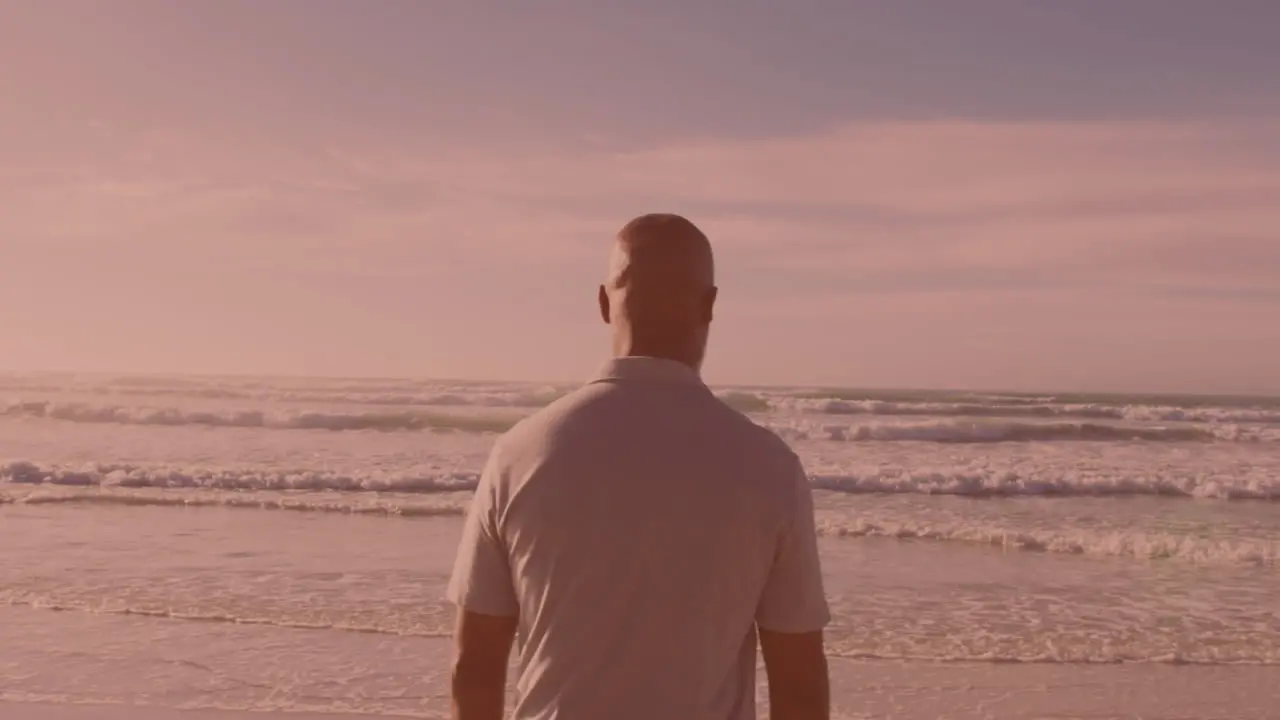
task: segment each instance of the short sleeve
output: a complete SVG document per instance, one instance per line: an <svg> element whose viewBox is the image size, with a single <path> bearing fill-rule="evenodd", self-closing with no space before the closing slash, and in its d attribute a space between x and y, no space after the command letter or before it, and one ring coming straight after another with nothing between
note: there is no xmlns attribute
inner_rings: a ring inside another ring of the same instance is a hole
<svg viewBox="0 0 1280 720"><path fill-rule="evenodd" d="M803 468L797 459L793 475L791 512L778 538L773 564L766 581L756 612L756 623L764 630L785 633L802 633L822 630L830 620L830 611L826 599L817 542L812 493Z"/></svg>
<svg viewBox="0 0 1280 720"><path fill-rule="evenodd" d="M495 448L478 482L474 496L466 517L452 575L447 590L447 599L460 607L479 614L508 617L518 615L518 604L506 548L498 531L499 506L497 489L501 473L497 449Z"/></svg>

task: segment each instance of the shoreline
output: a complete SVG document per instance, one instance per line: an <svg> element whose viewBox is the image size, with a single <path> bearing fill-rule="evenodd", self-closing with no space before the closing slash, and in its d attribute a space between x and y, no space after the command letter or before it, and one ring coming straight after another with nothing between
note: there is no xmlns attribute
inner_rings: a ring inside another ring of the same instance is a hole
<svg viewBox="0 0 1280 720"><path fill-rule="evenodd" d="M1262 666L1087 665L1052 665L960 664L907 661L871 661L831 658L832 717L837 719L882 718L893 720L932 720L943 716L954 720L1056 718L1178 720L1193 717L1203 720L1265 720L1272 717L1280 694L1273 686L1275 668ZM443 687L429 694L436 700L420 711L386 713L277 708L187 708L152 705L37 702L0 699L0 716L24 720L277 720L351 720L427 718L448 718ZM756 713L765 714L763 676Z"/></svg>
<svg viewBox="0 0 1280 720"><path fill-rule="evenodd" d="M369 720L373 718L389 718L393 720L405 720L425 717L418 715L396 715L276 710L238 710L209 708L189 709L142 705L90 703L12 702L0 700L0 715L18 720L140 720L260 720L266 717L276 717L282 720Z"/></svg>

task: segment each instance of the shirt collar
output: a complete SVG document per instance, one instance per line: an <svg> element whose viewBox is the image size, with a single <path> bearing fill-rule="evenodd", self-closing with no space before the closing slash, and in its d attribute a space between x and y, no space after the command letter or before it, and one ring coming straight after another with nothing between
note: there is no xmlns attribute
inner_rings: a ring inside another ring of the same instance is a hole
<svg viewBox="0 0 1280 720"><path fill-rule="evenodd" d="M636 356L613 358L605 364L598 374L594 382L613 381L640 381L704 385L699 372L681 362L664 358Z"/></svg>

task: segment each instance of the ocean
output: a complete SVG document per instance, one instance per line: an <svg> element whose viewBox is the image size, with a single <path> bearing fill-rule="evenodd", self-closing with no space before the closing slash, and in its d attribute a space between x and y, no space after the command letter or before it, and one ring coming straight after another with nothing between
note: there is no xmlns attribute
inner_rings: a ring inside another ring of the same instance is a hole
<svg viewBox="0 0 1280 720"><path fill-rule="evenodd" d="M447 657L453 610L441 601L464 510L495 435L568 390L570 386L396 380L5 375L0 387L0 703L342 713L443 718L447 713ZM828 636L837 717L939 717L1280 717L1280 398L875 391L822 388L718 388L721 398L790 441L810 472L833 620Z"/></svg>

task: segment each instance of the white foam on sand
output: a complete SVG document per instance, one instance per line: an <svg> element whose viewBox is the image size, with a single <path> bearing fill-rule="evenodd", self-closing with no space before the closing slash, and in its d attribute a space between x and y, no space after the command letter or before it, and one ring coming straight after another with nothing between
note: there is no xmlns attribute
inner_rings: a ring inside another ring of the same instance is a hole
<svg viewBox="0 0 1280 720"><path fill-rule="evenodd" d="M151 507L0 507L0 543L8 552L0 576L0 678L0 717L44 719L249 720L248 712L305 718L370 716L447 717L450 608L439 600L461 524L455 517L412 521L302 513L260 513L201 508L182 513ZM1201 570L1192 584L1183 565L1020 553L1009 555L983 547L824 539L822 547L836 622L828 632L836 718L927 718L1268 718L1280 697L1272 681L1277 673L1274 573L1232 565Z"/></svg>
<svg viewBox="0 0 1280 720"><path fill-rule="evenodd" d="M67 704L39 703L0 703L0 712L6 717L20 718L24 720L261 720L271 713L244 711L178 709L132 705ZM371 716L366 714L334 713L277 713L292 720L369 720Z"/></svg>
<svg viewBox="0 0 1280 720"><path fill-rule="evenodd" d="M121 644L121 638L136 633L139 619L86 617L60 630L13 627L25 623L43 625L34 611L0 610L0 634L21 641L35 634L53 645L48 658L28 657L33 676L46 670L83 681L91 697L0 691L0 717L31 720L249 720L270 717L292 720L367 720L379 717L443 718L449 716L445 669L449 650L449 641L400 638L391 642L359 635L282 630L255 631L252 639L234 629L220 636L188 631L189 625L150 631L153 643ZM890 720L991 720L1144 718L1148 720L1260 720L1273 717L1279 695L1274 685L1274 668L1222 667L943 664L919 662L868 662L831 659L833 718L882 718ZM767 714L767 693L762 674L758 692L760 716ZM102 664L104 652L111 652L111 668ZM57 656L59 667L44 666ZM77 662L76 653L90 653Z"/></svg>

